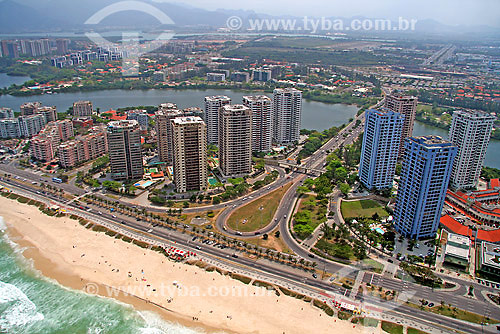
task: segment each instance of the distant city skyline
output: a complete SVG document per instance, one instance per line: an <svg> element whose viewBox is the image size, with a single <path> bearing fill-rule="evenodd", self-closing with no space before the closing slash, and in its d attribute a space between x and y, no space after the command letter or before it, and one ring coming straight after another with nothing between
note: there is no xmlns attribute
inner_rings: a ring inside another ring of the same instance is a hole
<svg viewBox="0 0 500 334"><path fill-rule="evenodd" d="M230 10L249 10L257 13L281 16L282 15L305 16L326 16L345 17L362 16L376 18L396 19L399 17L414 18L419 20L432 19L444 24L455 25L488 25L500 28L500 20L498 20L498 12L500 12L500 2L493 0L465 1L442 0L437 2L429 0L415 1L381 0L383 1L359 0L352 2L336 0L331 1L319 0L313 0L304 7L303 3L280 0L271 1L257 0L250 2L223 0L212 1L200 0L181 1L161 0L152 0L156 2L174 3L211 10L225 9Z"/></svg>

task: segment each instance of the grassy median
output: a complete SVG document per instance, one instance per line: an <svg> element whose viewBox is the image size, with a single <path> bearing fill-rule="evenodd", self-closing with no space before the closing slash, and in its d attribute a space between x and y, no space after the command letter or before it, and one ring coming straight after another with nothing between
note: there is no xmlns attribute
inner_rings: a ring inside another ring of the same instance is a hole
<svg viewBox="0 0 500 334"><path fill-rule="evenodd" d="M233 230L243 232L251 232L256 231L268 225L272 220L281 200L286 192L291 187L291 182L285 186L276 190L275 191L249 203L246 205L238 209L228 218L227 225Z"/></svg>

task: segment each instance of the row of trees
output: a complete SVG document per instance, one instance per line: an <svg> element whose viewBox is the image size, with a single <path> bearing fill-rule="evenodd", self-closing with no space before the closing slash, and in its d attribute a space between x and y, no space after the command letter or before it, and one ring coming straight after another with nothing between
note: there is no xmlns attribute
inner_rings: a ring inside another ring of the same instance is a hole
<svg viewBox="0 0 500 334"><path fill-rule="evenodd" d="M135 218L145 220L153 224L157 224L164 227L176 230L183 233L189 233L198 237L215 241L233 249L243 251L258 257L262 257L285 264L306 270L312 270L317 266L317 262L308 261L304 259L298 259L292 255L282 253L278 251L266 248L260 247L256 245L228 237L224 235L210 231L205 228L196 226L190 227L175 219L152 213L143 208L136 208L123 205L116 201L108 200L92 194L85 197L85 201L107 208L113 208L119 213ZM182 209L172 210L174 215L181 216Z"/></svg>

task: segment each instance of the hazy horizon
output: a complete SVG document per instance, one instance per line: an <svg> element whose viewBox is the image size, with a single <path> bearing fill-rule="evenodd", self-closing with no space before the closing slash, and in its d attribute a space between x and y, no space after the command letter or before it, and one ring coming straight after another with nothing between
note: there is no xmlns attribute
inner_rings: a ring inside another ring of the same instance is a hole
<svg viewBox="0 0 500 334"><path fill-rule="evenodd" d="M267 1L263 0L255 0L248 2L229 0L219 0L215 1L197 0L182 1L176 0L152 0L158 2L179 3L190 6L211 10L225 9L232 10L251 10L258 13L274 15L315 16L340 16L344 17L361 16L394 19L401 17L420 20L431 19L450 25L487 25L495 27L500 27L499 15L500 11L500 1L492 0L463 1L459 0L442 0L438 1L428 0L415 1L383 0L376 1L370 0L356 0L347 2L336 0L311 0L306 5L302 2L293 2L282 0Z"/></svg>

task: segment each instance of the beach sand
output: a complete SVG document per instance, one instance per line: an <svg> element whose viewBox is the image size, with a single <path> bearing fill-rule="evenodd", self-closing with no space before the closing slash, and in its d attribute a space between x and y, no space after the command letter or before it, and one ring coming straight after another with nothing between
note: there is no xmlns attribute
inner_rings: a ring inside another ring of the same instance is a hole
<svg viewBox="0 0 500 334"><path fill-rule="evenodd" d="M278 296L272 291L246 284L216 272L208 272L196 266L172 262L161 254L85 228L76 221L68 218L55 218L44 215L36 207L22 204L0 196L0 213L8 227L8 234L13 241L25 248L24 256L33 260L35 268L45 276L54 279L62 285L75 289L105 296L111 296L140 310L152 310L169 321L193 328L199 328L209 333L221 332L232 333L284 333L288 334L319 333L378 333L379 329L370 329L331 317L311 304L282 294ZM132 296L121 293L116 294L118 290L129 292Z"/></svg>

